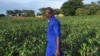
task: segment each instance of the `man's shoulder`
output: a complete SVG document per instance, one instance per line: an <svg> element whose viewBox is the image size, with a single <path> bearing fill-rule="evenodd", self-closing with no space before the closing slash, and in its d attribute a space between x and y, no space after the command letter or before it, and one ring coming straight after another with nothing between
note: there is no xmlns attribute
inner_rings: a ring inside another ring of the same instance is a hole
<svg viewBox="0 0 100 56"><path fill-rule="evenodd" d="M56 18L52 20L52 23L55 24L60 24L59 20Z"/></svg>
<svg viewBox="0 0 100 56"><path fill-rule="evenodd" d="M52 17L52 21L57 21L58 23L58 19L54 16Z"/></svg>

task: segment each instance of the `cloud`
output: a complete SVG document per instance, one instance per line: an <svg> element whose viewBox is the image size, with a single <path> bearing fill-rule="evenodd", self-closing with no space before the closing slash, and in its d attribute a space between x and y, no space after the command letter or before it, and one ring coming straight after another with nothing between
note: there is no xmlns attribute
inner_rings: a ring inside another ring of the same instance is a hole
<svg viewBox="0 0 100 56"><path fill-rule="evenodd" d="M35 0L0 0L0 2L5 3L20 3L18 4L23 3L29 3Z"/></svg>
<svg viewBox="0 0 100 56"><path fill-rule="evenodd" d="M35 3L42 2L48 2L46 3L51 2L58 2L67 1L65 0L0 0L0 2L5 3L13 3L24 4L33 3L31 2Z"/></svg>
<svg viewBox="0 0 100 56"><path fill-rule="evenodd" d="M88 4L92 3L90 2L95 2L100 1L100 0L83 0L83 3Z"/></svg>
<svg viewBox="0 0 100 56"><path fill-rule="evenodd" d="M19 8L20 6L27 7L31 7L29 6L33 7L31 6L38 7L36 6L42 7L51 6L49 7L58 8L62 5L62 3L66 1L67 0L8 0L10 1L6 0L0 0L0 3L4 3L0 5L4 6L2 5L7 4L8 5L12 4L12 6L16 5L20 5Z"/></svg>
<svg viewBox="0 0 100 56"><path fill-rule="evenodd" d="M5 11L9 9L13 9L11 10L16 9L31 9L36 11L37 14L39 8L46 7L59 8L61 7L62 3L63 3L67 0L8 0L10 1L6 0L0 0L1 5L0 6L2 12L4 10Z"/></svg>
<svg viewBox="0 0 100 56"><path fill-rule="evenodd" d="M6 11L7 10L20 9L20 10L27 9L31 9L36 11L37 14L39 8L46 7L59 8L60 8L65 1L68 1L66 0L0 0L0 13ZM82 2L86 3L90 3L92 1L100 1L98 0L85 0Z"/></svg>

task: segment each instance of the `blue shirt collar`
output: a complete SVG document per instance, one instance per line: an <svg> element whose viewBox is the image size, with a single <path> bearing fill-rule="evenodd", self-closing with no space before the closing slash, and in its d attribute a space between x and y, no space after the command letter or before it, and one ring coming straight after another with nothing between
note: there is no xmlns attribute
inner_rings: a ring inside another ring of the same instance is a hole
<svg viewBox="0 0 100 56"><path fill-rule="evenodd" d="M52 21L50 20L54 18L54 15L51 15L48 21L48 22Z"/></svg>
<svg viewBox="0 0 100 56"><path fill-rule="evenodd" d="M53 16L55 15L52 15L51 14L50 19L55 17Z"/></svg>

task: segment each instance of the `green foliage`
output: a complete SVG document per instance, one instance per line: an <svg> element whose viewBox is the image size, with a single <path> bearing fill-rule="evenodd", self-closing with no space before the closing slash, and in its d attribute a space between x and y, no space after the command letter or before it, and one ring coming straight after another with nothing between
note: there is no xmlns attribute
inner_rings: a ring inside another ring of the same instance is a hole
<svg viewBox="0 0 100 56"><path fill-rule="evenodd" d="M100 15L100 10L98 10L97 13L97 15Z"/></svg>
<svg viewBox="0 0 100 56"><path fill-rule="evenodd" d="M84 8L89 9L90 13L88 14L92 15L96 15L97 11L100 9L100 5L95 3L90 3L92 4L88 4L84 6Z"/></svg>
<svg viewBox="0 0 100 56"><path fill-rule="evenodd" d="M14 16L21 16L21 10L14 10L13 13L14 11Z"/></svg>
<svg viewBox="0 0 100 56"><path fill-rule="evenodd" d="M83 7L83 5L82 0L69 0L63 4L61 8L61 10L62 10L64 15L75 15L75 12L77 8L79 8Z"/></svg>
<svg viewBox="0 0 100 56"><path fill-rule="evenodd" d="M32 10L7 10L6 13L8 16L23 16L30 17L34 17L35 16L35 12Z"/></svg>
<svg viewBox="0 0 100 56"><path fill-rule="evenodd" d="M29 17L31 17L35 16L35 14L33 10L29 10L27 13L28 18Z"/></svg>
<svg viewBox="0 0 100 56"><path fill-rule="evenodd" d="M35 16L35 12L32 10L23 10L22 13L23 16L28 17L34 17Z"/></svg>
<svg viewBox="0 0 100 56"><path fill-rule="evenodd" d="M27 20L28 19L19 19L19 20L8 18L10 19L1 19L0 22L0 26L3 26L1 27L0 28L0 56L16 56L14 55L21 56L32 56L36 55L34 56L39 56L43 55L44 56L45 47L46 43L45 35L44 31L45 33L45 29L46 27L42 24L44 24L42 19L40 22L38 19L33 19L35 20L31 19ZM7 22L7 24L5 23L3 22ZM38 23L39 22L41 23Z"/></svg>
<svg viewBox="0 0 100 56"><path fill-rule="evenodd" d="M7 18L4 18L0 19L0 56L45 56L46 40L46 36L47 20L45 19L37 19L33 18L15 19ZM59 17L59 19L61 23L61 31L62 35L61 40L62 44L61 47L64 54L64 56L100 56L100 19L99 21L100 17L100 16L76 16L70 17L71 16L67 17L64 17L60 19ZM65 19L67 18L67 20Z"/></svg>
<svg viewBox="0 0 100 56"><path fill-rule="evenodd" d="M87 15L89 15L90 11L87 9L82 8L78 8L76 11L76 15L82 16Z"/></svg>
<svg viewBox="0 0 100 56"><path fill-rule="evenodd" d="M85 9L84 11L85 11L82 15L84 14L85 16L85 14L88 15L88 9L89 11L89 15L96 15L97 12L100 8L100 2L99 4L100 1L96 2L98 3L92 2L90 3L92 4L83 4L82 1L84 0L68 0L67 2L63 3L62 8L61 6L62 13L66 16L70 16L68 15L72 16L76 14L77 14L76 11L78 9L80 11L80 13L79 11L78 14L80 14L81 11L82 13L82 10ZM83 9L80 9L77 8L83 8Z"/></svg>
<svg viewBox="0 0 100 56"><path fill-rule="evenodd" d="M14 16L14 12L11 10L7 10L6 13L8 16Z"/></svg>
<svg viewBox="0 0 100 56"><path fill-rule="evenodd" d="M53 9L54 13L54 15L58 15L59 14L63 12L59 9Z"/></svg>
<svg viewBox="0 0 100 56"><path fill-rule="evenodd" d="M5 17L5 14L0 14L0 17Z"/></svg>
<svg viewBox="0 0 100 56"><path fill-rule="evenodd" d="M44 15L44 12L45 8L41 8L39 9L40 13L40 14Z"/></svg>

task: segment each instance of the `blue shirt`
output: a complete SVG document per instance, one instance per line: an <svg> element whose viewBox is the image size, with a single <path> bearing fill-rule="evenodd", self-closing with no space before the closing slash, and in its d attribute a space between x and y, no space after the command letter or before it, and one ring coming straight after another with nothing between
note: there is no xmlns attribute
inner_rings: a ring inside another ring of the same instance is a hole
<svg viewBox="0 0 100 56"><path fill-rule="evenodd" d="M48 21L47 34L47 39L48 43L50 43L54 44L55 43L56 45L56 39L58 35L60 37L61 34L60 29L60 23L56 18L56 17L52 15L49 19Z"/></svg>

